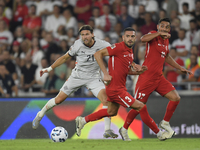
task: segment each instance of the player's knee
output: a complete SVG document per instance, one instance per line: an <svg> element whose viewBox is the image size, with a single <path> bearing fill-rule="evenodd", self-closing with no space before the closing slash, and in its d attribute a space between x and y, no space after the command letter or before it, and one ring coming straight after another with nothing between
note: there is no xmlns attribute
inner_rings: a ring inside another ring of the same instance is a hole
<svg viewBox="0 0 200 150"><path fill-rule="evenodd" d="M109 115L110 116L116 116L117 115L117 111L111 110L107 110L107 112Z"/></svg>
<svg viewBox="0 0 200 150"><path fill-rule="evenodd" d="M180 99L181 99L179 95L175 95L177 96L174 96L173 101L180 101Z"/></svg>

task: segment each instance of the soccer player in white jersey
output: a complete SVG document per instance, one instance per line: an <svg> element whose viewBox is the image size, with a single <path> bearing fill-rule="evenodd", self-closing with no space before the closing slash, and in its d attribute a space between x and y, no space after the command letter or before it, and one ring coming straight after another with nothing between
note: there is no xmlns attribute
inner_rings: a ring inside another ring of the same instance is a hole
<svg viewBox="0 0 200 150"><path fill-rule="evenodd" d="M111 45L107 42L96 38L94 36L92 27L88 25L85 25L80 28L79 32L81 36L81 39L75 41L73 45L72 45L67 53L59 58L49 67L41 70L40 72L40 76L51 71L53 69L64 63L66 60L73 56L76 56L76 65L72 72L71 76L68 79L64 84L60 90L60 91L56 97L49 100L41 110L37 114L35 118L32 123L32 125L33 129L37 129L39 125L41 120L47 111L57 105L61 103L72 93L77 90L82 86L86 86L93 94L95 96L102 102L104 110L105 109L107 109L107 96L105 90L105 86L101 79L99 66L96 61L94 57L95 52ZM105 125L105 133L102 135L106 138L110 137L112 138L116 138L119 136L110 129L111 119L107 117L105 119L104 117Z"/></svg>

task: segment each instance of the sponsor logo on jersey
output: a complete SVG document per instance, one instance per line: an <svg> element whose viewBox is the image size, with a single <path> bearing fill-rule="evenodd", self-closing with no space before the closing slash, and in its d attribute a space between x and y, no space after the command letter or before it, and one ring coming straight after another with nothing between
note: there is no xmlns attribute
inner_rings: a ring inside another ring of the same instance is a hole
<svg viewBox="0 0 200 150"><path fill-rule="evenodd" d="M117 46L114 44L113 43L110 47L112 48L110 49L113 49Z"/></svg>

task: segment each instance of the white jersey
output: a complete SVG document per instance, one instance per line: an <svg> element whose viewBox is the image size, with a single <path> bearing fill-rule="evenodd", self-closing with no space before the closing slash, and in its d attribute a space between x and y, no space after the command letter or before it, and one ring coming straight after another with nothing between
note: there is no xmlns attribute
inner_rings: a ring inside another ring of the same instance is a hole
<svg viewBox="0 0 200 150"><path fill-rule="evenodd" d="M72 56L76 56L76 65L72 72L72 76L74 77L85 78L99 78L100 76L100 68L94 57L94 53L100 50L109 46L110 46L110 43L106 42L106 41L95 38L95 42L93 46L91 47L85 46L81 39L75 41L73 45L70 48L68 52L69 55Z"/></svg>

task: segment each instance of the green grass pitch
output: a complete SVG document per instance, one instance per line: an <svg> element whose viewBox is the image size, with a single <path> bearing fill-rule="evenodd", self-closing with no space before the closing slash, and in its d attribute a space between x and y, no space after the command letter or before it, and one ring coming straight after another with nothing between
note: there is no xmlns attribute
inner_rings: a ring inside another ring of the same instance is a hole
<svg viewBox="0 0 200 150"><path fill-rule="evenodd" d="M146 139L137 140L133 140L129 142L127 142L120 140L116 139L94 140L75 140L69 139L62 143L55 143L53 142L49 139L28 139L6 140L0 140L0 150L200 150L200 138L177 138L171 139L164 141L159 141L159 140L155 138L148 139L144 138Z"/></svg>

